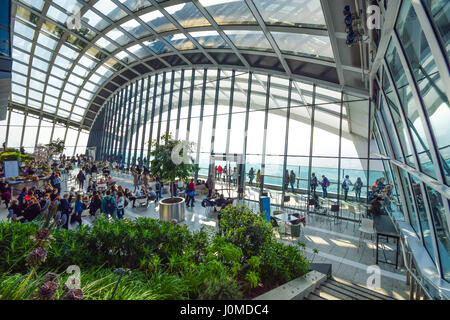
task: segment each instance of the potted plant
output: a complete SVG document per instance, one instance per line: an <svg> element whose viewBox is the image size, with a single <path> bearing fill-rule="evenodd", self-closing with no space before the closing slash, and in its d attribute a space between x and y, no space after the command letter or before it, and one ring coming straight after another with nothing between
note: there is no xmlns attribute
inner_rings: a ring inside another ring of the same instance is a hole
<svg viewBox="0 0 450 320"><path fill-rule="evenodd" d="M169 181L170 185L170 198L163 199L159 201L160 207L160 219L164 221L171 221L175 219L179 222L184 220L185 199L181 197L174 197L173 192L173 186L176 179L180 179L187 180L195 171L195 166L193 158L189 156L185 157L182 156L192 152L193 144L191 143L174 139L168 134L161 137L159 141L155 140L150 142L152 151L150 154L152 158L150 165L150 171L153 176L157 176L163 181Z"/></svg>

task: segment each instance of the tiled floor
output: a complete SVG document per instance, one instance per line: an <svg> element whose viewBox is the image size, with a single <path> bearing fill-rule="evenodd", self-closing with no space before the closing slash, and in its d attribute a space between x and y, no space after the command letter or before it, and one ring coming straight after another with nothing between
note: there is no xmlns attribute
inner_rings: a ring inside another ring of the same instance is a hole
<svg viewBox="0 0 450 320"><path fill-rule="evenodd" d="M375 265L375 243L368 238L362 240L359 246L359 237L358 226L346 221L339 224L330 223L318 216L311 214L307 219L307 224L300 238L292 238L288 235L280 237L282 242L289 243L300 241L305 244L307 257L310 262L314 258L314 262L332 264L332 275L357 284L366 286L369 275L368 268ZM405 283L406 279L405 272L402 268L395 269L395 267L384 263L379 263L381 274L379 292L386 294L398 299L408 299L409 289ZM204 209L201 205L201 196L198 196L194 208L186 208L185 219L181 224L186 224L190 230L198 230L202 227L216 229L217 219L208 217ZM126 208L125 217L130 218L147 217L158 219L159 215L158 208L151 204L149 208ZM113 175L118 184L132 189L132 177L128 175ZM392 262L395 258L394 251L395 245L391 243L385 246L386 255ZM2 205L0 212L0 220L6 220L7 212ZM258 210L258 203L245 201L245 203L254 210ZM83 224L91 224L91 217L83 217ZM68 189L74 185L74 181L69 181L67 185ZM312 249L318 249L318 253L314 254ZM64 181L62 191L66 190ZM384 258L381 248L380 256Z"/></svg>

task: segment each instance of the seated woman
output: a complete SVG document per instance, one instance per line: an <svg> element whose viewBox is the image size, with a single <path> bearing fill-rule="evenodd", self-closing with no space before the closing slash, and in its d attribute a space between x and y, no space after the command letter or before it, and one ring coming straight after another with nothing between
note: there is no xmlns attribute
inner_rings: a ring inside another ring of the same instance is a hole
<svg viewBox="0 0 450 320"><path fill-rule="evenodd" d="M9 212L7 218L10 219L16 219L17 217L22 215L22 212L18 204L18 202L15 198L14 201L13 199L9 208L8 207Z"/></svg>
<svg viewBox="0 0 450 320"><path fill-rule="evenodd" d="M30 201L31 202L24 211L23 214L25 221L27 221L29 222L33 220L39 215L41 211L41 206L40 208L39 201L34 197L32 197Z"/></svg>
<svg viewBox="0 0 450 320"><path fill-rule="evenodd" d="M232 205L233 201L232 199L225 199L222 193L219 198L215 202L216 207L221 207L221 209L223 209L228 206L231 205Z"/></svg>
<svg viewBox="0 0 450 320"><path fill-rule="evenodd" d="M368 213L369 217L372 217L376 215L381 215L385 214L385 213L382 207L383 199L383 197L379 196L377 197L371 201L369 211L368 209Z"/></svg>
<svg viewBox="0 0 450 320"><path fill-rule="evenodd" d="M107 184L109 187L114 186L115 182L111 176L108 176L107 180Z"/></svg>

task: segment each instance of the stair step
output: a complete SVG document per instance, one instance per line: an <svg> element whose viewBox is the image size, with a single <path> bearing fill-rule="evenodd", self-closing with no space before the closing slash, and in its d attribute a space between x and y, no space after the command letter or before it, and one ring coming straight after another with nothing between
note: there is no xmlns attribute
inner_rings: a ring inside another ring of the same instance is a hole
<svg viewBox="0 0 450 320"><path fill-rule="evenodd" d="M334 285L343 287L349 290L352 290L357 293L363 295L367 297L372 297L373 299L380 300L395 300L395 299L387 295L378 292L374 290L369 289L357 284L348 282L344 280L337 278L338 279L334 278L327 280L327 282L328 283L334 284Z"/></svg>
<svg viewBox="0 0 450 320"><path fill-rule="evenodd" d="M305 299L306 300L327 300L323 298L318 295L316 295L313 291L312 293L308 295Z"/></svg>
<svg viewBox="0 0 450 320"><path fill-rule="evenodd" d="M319 288L314 291L315 294L325 299L326 300L344 300L334 295L329 293L322 290L322 288Z"/></svg>
<svg viewBox="0 0 450 320"><path fill-rule="evenodd" d="M347 288L343 286L336 285L332 283L324 283L322 287L321 285L321 289L324 288L328 288L337 292L338 292L347 297L346 300L380 300L379 298L372 296L368 295L364 295L358 292L357 292L351 288Z"/></svg>
<svg viewBox="0 0 450 320"><path fill-rule="evenodd" d="M334 286L323 283L320 288L321 291L329 294L339 299L340 300L357 300L352 293L341 289Z"/></svg>

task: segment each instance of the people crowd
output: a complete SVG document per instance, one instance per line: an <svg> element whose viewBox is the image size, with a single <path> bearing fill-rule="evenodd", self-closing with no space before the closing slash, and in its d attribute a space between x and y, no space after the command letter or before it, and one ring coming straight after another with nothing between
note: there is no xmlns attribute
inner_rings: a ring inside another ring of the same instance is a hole
<svg viewBox="0 0 450 320"><path fill-rule="evenodd" d="M126 207L136 208L137 202L142 206L148 207L153 200L156 207L159 201L168 190L164 188L163 181L158 177L152 176L148 167L141 165L126 166L125 162L107 161L97 162L83 155L68 157L62 155L58 160L54 160L51 164L52 171L48 180L40 180L41 186L23 187L19 195L13 200L10 186L4 177L0 179L0 195L8 211L7 219L24 223L32 221L38 217L50 214L60 227L68 229L69 224L82 224L82 214L86 211L88 216L94 217L103 214L114 219L122 219L125 215ZM195 183L193 179L184 186L182 180L174 183L171 191L175 196L181 191L185 192L187 206L194 206ZM119 186L111 175L113 172L117 174L130 173L133 177L133 190ZM66 191L62 191L62 185L65 185L74 178L75 185Z"/></svg>

